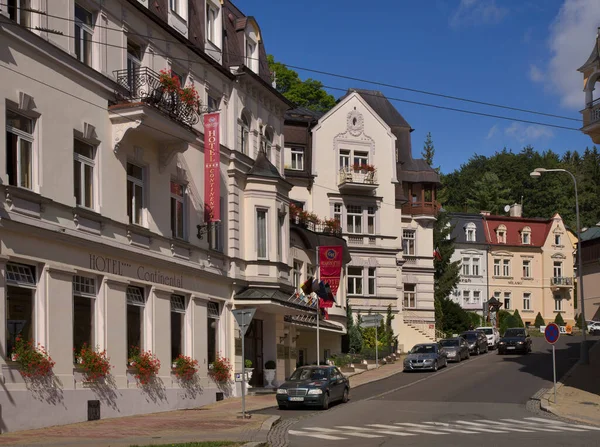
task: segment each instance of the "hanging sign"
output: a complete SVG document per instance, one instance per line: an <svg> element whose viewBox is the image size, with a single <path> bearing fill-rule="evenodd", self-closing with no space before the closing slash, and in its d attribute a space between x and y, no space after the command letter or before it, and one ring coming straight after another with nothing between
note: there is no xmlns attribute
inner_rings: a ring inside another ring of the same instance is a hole
<svg viewBox="0 0 600 447"><path fill-rule="evenodd" d="M211 222L220 221L220 139L219 135L220 121L220 114L217 112L204 115L204 139L205 173L205 222Z"/></svg>
<svg viewBox="0 0 600 447"><path fill-rule="evenodd" d="M328 283L332 294L335 298L339 285L343 260L343 246L320 246L318 251L319 261L319 280L324 283Z"/></svg>

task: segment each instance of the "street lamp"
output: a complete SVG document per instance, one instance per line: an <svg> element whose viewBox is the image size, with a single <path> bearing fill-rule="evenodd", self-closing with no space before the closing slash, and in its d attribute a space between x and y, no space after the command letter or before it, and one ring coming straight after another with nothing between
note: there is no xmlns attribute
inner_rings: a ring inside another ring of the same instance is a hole
<svg viewBox="0 0 600 447"><path fill-rule="evenodd" d="M578 240L577 244L578 260L578 275L579 279L578 290L581 300L581 314L583 338L580 348L580 363L585 364L589 364L589 358L586 340L586 323L584 305L583 276L582 254L581 245L581 235L579 211L577 184L575 176L570 171L563 169L555 169L537 168L529 174L533 178L539 178L543 173L552 172L563 172L569 174L574 182L575 192L576 215L577 235Z"/></svg>

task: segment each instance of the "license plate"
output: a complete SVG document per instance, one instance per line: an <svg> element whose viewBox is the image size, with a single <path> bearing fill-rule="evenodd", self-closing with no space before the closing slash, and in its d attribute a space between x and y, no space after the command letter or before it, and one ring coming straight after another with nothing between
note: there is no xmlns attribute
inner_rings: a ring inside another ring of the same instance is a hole
<svg viewBox="0 0 600 447"><path fill-rule="evenodd" d="M507 347L508 350L514 350L517 348L515 347Z"/></svg>
<svg viewBox="0 0 600 447"><path fill-rule="evenodd" d="M304 397L289 397L289 401L297 402L301 402L304 401Z"/></svg>

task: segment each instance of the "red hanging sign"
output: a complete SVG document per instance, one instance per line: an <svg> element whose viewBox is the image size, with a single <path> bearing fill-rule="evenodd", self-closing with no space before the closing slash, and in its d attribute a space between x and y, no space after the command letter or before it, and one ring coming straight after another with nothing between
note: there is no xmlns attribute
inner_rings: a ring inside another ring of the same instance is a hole
<svg viewBox="0 0 600 447"><path fill-rule="evenodd" d="M325 283L329 283L332 295L335 297L339 286L343 259L343 246L320 246L318 255L319 257L319 280Z"/></svg>
<svg viewBox="0 0 600 447"><path fill-rule="evenodd" d="M205 173L205 222L211 222L220 221L220 139L219 135L220 119L219 113L204 114L204 139Z"/></svg>

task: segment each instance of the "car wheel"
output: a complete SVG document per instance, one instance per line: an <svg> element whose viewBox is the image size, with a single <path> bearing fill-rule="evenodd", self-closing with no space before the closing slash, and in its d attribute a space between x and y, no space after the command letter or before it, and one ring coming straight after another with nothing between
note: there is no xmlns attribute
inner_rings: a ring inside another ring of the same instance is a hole
<svg viewBox="0 0 600 447"><path fill-rule="evenodd" d="M345 388L342 400L343 403L347 403L349 400L349 389L347 388Z"/></svg>
<svg viewBox="0 0 600 447"><path fill-rule="evenodd" d="M475 352L475 355L479 356L480 354L480 349L478 345Z"/></svg>
<svg viewBox="0 0 600 447"><path fill-rule="evenodd" d="M466 358L467 360L470 359L470 352L467 352Z"/></svg>
<svg viewBox="0 0 600 447"><path fill-rule="evenodd" d="M435 371L433 372L438 371L438 365L437 360L434 364L433 371Z"/></svg>
<svg viewBox="0 0 600 447"><path fill-rule="evenodd" d="M462 360L462 354L459 353L457 363L460 363Z"/></svg>
<svg viewBox="0 0 600 447"><path fill-rule="evenodd" d="M323 397L322 410L327 410L329 407L329 394L327 393L325 393Z"/></svg>
<svg viewBox="0 0 600 447"><path fill-rule="evenodd" d="M287 406L283 404L279 404L278 406L279 410L286 410L287 408Z"/></svg>

